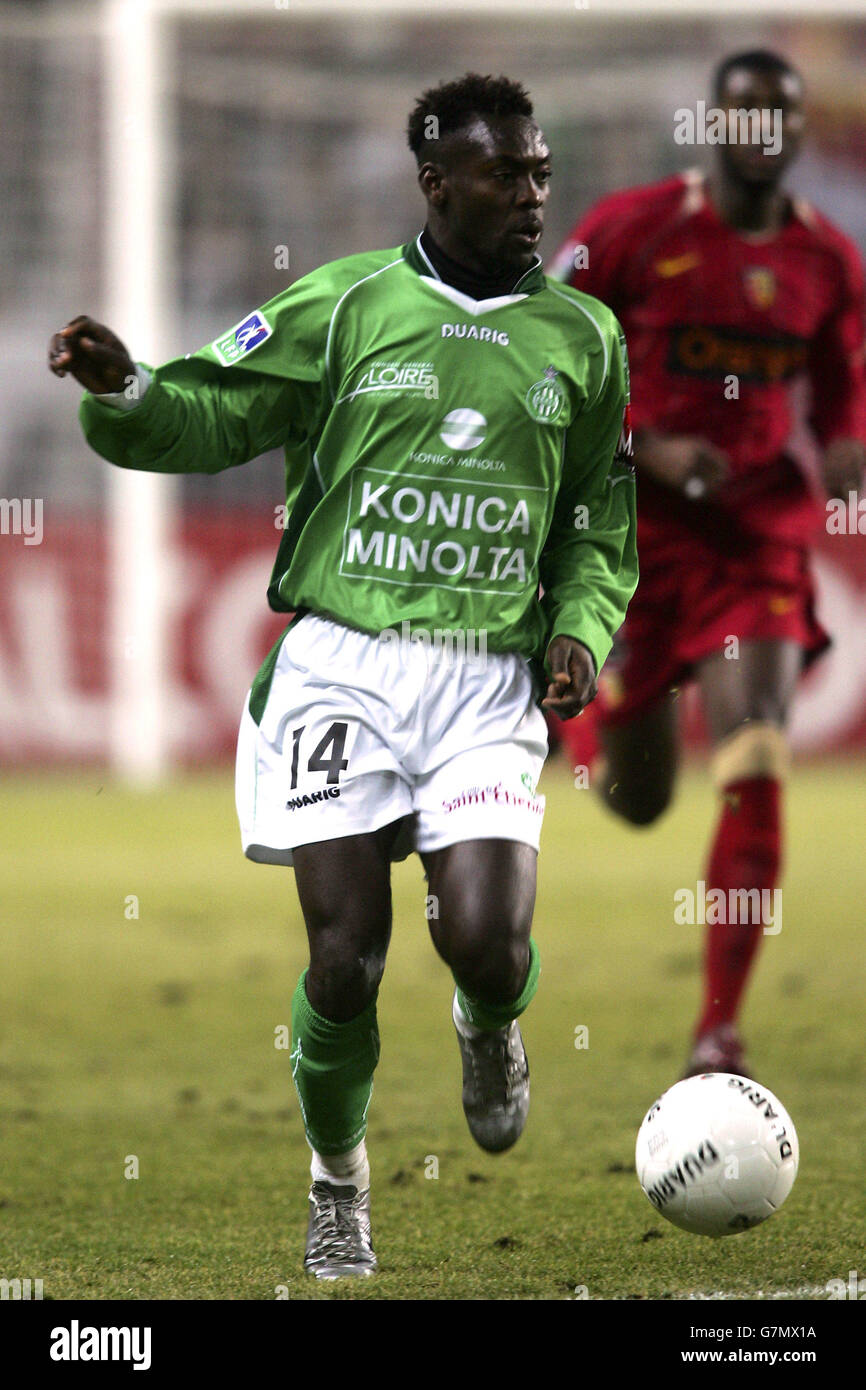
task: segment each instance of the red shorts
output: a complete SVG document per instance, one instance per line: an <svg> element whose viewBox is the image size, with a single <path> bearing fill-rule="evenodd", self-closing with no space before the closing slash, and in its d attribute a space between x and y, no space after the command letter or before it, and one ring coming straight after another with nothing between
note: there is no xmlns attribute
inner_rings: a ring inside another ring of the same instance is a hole
<svg viewBox="0 0 866 1390"><path fill-rule="evenodd" d="M802 647L807 665L829 645L829 637L814 615L814 589L806 548L797 543L745 535L732 542L731 533L716 539L705 533L678 528L669 536L639 537L640 581L599 682L598 715L607 726L629 723L671 689L688 681L699 661L725 648L730 639L795 641Z"/></svg>

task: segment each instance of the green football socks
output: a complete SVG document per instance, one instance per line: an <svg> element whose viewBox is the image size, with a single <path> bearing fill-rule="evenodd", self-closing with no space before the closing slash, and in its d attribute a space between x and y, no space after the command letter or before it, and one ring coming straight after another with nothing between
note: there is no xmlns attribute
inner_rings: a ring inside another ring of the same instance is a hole
<svg viewBox="0 0 866 1390"><path fill-rule="evenodd" d="M379 1058L379 1040L375 999L357 1016L347 1022L337 1023L325 1019L312 1008L305 991L306 969L301 976L292 1001L293 1077L298 1095L308 1141L313 1149L323 1155L344 1154L360 1143L366 1133L366 1118L372 1092L373 1074Z"/></svg>
<svg viewBox="0 0 866 1390"><path fill-rule="evenodd" d="M357 1017L341 1024L330 1021L315 1012L306 995L306 969L300 977L292 1002L293 1076L309 1144L319 1155L345 1155L365 1137L367 1113L373 1089L373 1075L380 1055L375 998ZM471 1025L484 1031L502 1029L524 1012L536 993L540 971L539 951L533 939L529 939L530 961L524 988L515 1000L506 1004L490 1004L466 994L458 983L457 996L463 1015Z"/></svg>

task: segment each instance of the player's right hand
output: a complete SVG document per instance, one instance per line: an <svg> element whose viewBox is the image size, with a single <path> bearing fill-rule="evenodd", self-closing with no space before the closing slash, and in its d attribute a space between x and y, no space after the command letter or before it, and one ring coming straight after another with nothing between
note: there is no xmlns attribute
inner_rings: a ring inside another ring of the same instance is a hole
<svg viewBox="0 0 866 1390"><path fill-rule="evenodd" d="M635 436L634 444L636 465L657 482L694 500L708 499L716 495L729 476L729 462L725 452L698 436L668 436L644 429Z"/></svg>
<svg viewBox="0 0 866 1390"><path fill-rule="evenodd" d="M136 368L125 346L111 330L85 315L78 315L50 339L48 357L50 370L60 378L70 372L83 387L94 394L101 394L123 390L130 378L135 376Z"/></svg>

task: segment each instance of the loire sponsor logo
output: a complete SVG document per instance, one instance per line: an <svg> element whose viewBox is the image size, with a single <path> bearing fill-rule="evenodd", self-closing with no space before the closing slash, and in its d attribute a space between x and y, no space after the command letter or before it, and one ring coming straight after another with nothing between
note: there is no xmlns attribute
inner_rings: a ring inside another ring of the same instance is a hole
<svg viewBox="0 0 866 1390"><path fill-rule="evenodd" d="M433 363L416 361L404 363L383 360L374 362L363 371L356 384L348 394L340 398L341 402L353 399L362 394L375 394L395 392L420 394L429 399L438 399L439 381L433 370Z"/></svg>

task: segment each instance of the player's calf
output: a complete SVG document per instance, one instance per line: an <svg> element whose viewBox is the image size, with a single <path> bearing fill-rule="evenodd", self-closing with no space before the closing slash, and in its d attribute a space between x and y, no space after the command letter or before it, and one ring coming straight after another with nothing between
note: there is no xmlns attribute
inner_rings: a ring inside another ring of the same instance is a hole
<svg viewBox="0 0 866 1390"><path fill-rule="evenodd" d="M781 816L782 789L788 758L787 742L783 730L770 722L750 720L716 746L711 769L723 802L706 873L707 891L720 890L723 903L736 905L742 900L760 902L760 913L747 912L743 921L738 909L733 919L729 909L721 920L707 926L703 1006L695 1031L694 1066L706 1061L700 1048L704 1039L733 1028L752 965L765 928L764 905L774 894L780 871L782 831Z"/></svg>

